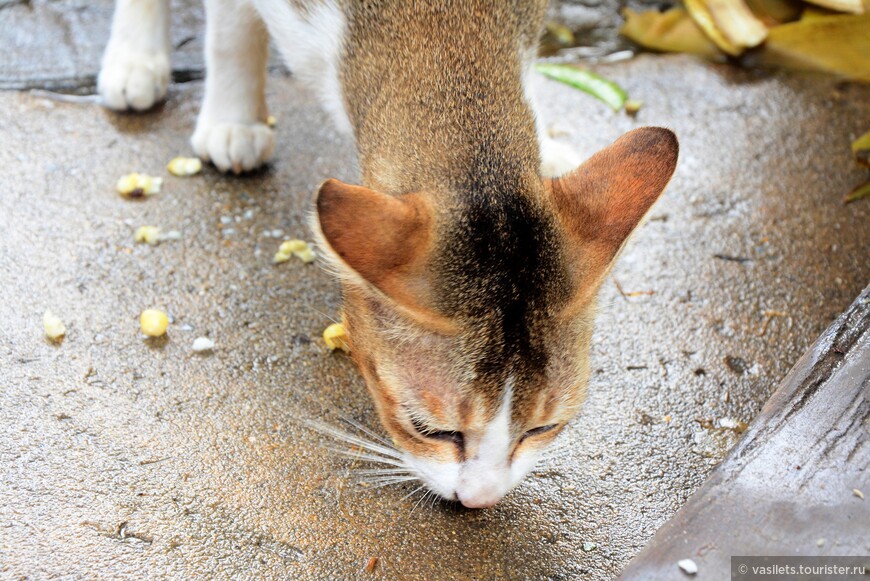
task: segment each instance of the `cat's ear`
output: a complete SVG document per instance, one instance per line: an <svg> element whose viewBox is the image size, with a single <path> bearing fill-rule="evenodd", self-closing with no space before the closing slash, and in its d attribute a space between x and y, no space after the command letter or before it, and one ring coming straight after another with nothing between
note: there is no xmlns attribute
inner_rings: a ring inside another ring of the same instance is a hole
<svg viewBox="0 0 870 581"><path fill-rule="evenodd" d="M559 178L545 180L545 186L569 237L578 251L583 254L587 269L606 269L631 233L661 194L673 175L678 157L678 143L673 131L656 127L644 127L628 132L608 147L598 152L573 171Z"/></svg>
<svg viewBox="0 0 870 581"><path fill-rule="evenodd" d="M331 178L322 184L318 192L316 202L318 224L323 240L342 267L372 285L400 305L413 311L428 311L431 303L431 288L427 266L433 234L432 229L433 216L428 200L423 194L387 195L365 187L350 185Z"/></svg>

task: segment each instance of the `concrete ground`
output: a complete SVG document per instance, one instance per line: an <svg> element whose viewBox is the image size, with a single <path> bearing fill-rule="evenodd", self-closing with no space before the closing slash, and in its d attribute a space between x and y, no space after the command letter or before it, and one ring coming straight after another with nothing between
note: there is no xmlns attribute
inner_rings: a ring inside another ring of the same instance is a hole
<svg viewBox="0 0 870 581"><path fill-rule="evenodd" d="M338 286L317 264L270 264L282 237L310 237L305 225L312 191L325 177L356 180L352 142L334 131L314 101L293 79L277 74L270 80L269 103L277 119L278 153L271 167L250 177L224 177L209 167L197 178L171 178L163 169L170 158L191 152L188 143L202 89L200 82L173 85L167 105L145 115L117 115L86 103L62 103L24 92L0 93L0 426L0 575L7 577L197 577L468 579L604 579L614 577L700 484L737 438L732 431L710 427L722 418L749 421L798 357L870 281L870 202L842 205L841 196L867 175L850 160L849 143L870 120L870 87L823 78L741 71L677 56L647 56L596 68L646 103L634 119L565 86L540 79L541 102L559 137L588 155L635 126L660 123L677 131L682 154L675 178L603 288L589 396L581 415L561 438L565 448L493 509L473 512L453 505L420 503L411 486L370 490L349 476L354 465L319 447L327 440L298 426L307 417L338 424L342 415L379 429L362 381L347 356L329 353L318 336L339 310ZM136 170L166 177L162 193L141 201L124 200L113 189L118 177ZM143 341L136 322L140 310L161 307L173 316L167 339ZM133 244L133 229L146 223L180 231L183 238L153 247ZM65 320L69 334L60 346L43 339L41 317L48 308ZM190 343L203 334L216 341L214 354L194 355ZM373 574L363 570L371 556L379 558Z"/></svg>

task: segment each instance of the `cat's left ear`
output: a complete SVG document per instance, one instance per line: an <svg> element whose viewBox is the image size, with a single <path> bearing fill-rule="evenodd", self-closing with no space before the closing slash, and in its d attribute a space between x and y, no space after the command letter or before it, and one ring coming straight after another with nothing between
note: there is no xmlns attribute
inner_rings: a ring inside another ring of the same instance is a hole
<svg viewBox="0 0 870 581"><path fill-rule="evenodd" d="M340 263L339 267L376 288L401 306L416 312L431 311L431 288L427 266L432 239L432 212L426 196L422 194L407 194L400 196L390 196L365 187L346 184L336 179L330 179L323 183L318 192L316 202L318 224L323 240Z"/></svg>
<svg viewBox="0 0 870 581"><path fill-rule="evenodd" d="M545 187L573 246L574 253L584 264L585 275L604 274L626 240L664 190L675 170L678 156L678 143L673 131L656 127L644 127L626 133L610 146L600 151L573 171L559 178L545 180Z"/></svg>

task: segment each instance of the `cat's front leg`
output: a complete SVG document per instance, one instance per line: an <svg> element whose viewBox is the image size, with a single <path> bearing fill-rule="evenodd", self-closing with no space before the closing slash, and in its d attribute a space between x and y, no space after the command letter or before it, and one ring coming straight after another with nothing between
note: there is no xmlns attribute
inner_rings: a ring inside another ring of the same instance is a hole
<svg viewBox="0 0 870 581"><path fill-rule="evenodd" d="M206 5L207 22L206 43L206 77L204 101L191 142L196 154L212 163L222 171L233 171L237 173L254 169L268 161L274 149L274 134L267 124L268 111L265 100L266 69L268 58L268 34L260 17L251 4L243 0L207 0Z"/></svg>
<svg viewBox="0 0 870 581"><path fill-rule="evenodd" d="M170 78L169 0L117 0L113 20L110 38L104 53L98 80L98 91L105 106L115 110L146 110L165 97Z"/></svg>

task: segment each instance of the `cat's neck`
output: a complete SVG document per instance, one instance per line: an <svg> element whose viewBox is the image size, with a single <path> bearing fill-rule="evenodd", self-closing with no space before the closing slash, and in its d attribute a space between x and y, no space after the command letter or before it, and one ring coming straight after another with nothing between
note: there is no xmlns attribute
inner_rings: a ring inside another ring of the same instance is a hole
<svg viewBox="0 0 870 581"><path fill-rule="evenodd" d="M536 172L540 162L534 115L525 94L522 81L528 52L534 44L535 25L518 20L524 15L509 13L505 2L497 2L485 9L452 10L448 13L435 10L410 10L401 4L387 10L400 11L403 15L379 14L379 18L356 14L349 22L346 54L341 72L348 115L356 136L364 184L382 191L395 194L430 188L456 189L470 183L509 182Z"/></svg>

